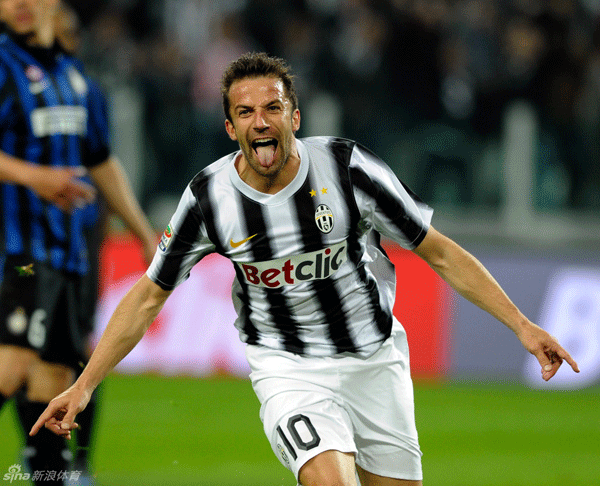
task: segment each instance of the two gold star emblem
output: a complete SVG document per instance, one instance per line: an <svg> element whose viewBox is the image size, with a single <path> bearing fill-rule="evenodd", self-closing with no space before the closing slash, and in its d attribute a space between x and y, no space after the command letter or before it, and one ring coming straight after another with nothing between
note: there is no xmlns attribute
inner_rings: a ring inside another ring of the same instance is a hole
<svg viewBox="0 0 600 486"><path fill-rule="evenodd" d="M317 193L314 189L310 191L310 193L311 197L315 197L317 194ZM322 188L320 191L322 195L327 194L327 188Z"/></svg>

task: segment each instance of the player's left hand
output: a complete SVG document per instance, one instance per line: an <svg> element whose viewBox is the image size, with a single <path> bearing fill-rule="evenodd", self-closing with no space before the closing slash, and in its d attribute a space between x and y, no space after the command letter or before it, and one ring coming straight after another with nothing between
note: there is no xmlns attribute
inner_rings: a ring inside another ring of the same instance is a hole
<svg viewBox="0 0 600 486"><path fill-rule="evenodd" d="M579 368L576 362L564 348L560 344L557 339L535 324L529 322L517 335L524 347L537 358L541 367L542 377L546 382L554 376L564 361L568 363L575 372L580 372Z"/></svg>

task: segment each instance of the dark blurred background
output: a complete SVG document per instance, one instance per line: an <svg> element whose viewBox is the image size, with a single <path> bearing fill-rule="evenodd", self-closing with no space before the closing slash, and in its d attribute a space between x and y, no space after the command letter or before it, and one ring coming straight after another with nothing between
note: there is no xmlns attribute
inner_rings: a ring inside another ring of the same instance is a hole
<svg viewBox="0 0 600 486"><path fill-rule="evenodd" d="M384 158L407 184L443 216L433 222L450 233L473 237L514 238L548 242L579 241L587 245L600 239L600 163L600 2L593 0L241 0L112 0L92 3L71 1L82 25L80 51L90 73L99 79L110 95L114 124L114 147L136 184L136 191L158 227L163 226L185 184L201 168L238 147L225 136L219 89L220 74L229 61L248 50L262 50L287 59L297 74L303 124L299 136L326 134L356 139Z"/></svg>

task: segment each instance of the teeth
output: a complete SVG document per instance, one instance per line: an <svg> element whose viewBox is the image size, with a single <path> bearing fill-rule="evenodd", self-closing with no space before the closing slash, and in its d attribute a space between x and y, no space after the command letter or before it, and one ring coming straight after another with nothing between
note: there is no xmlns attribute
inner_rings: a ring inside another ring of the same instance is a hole
<svg viewBox="0 0 600 486"><path fill-rule="evenodd" d="M272 144L276 144L276 142L274 139L270 138L271 139L262 139L253 141L252 144L253 147L270 145Z"/></svg>

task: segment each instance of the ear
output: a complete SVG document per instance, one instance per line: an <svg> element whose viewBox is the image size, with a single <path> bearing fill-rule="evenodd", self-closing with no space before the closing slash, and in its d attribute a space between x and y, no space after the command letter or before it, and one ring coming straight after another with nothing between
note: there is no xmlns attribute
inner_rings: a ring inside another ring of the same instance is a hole
<svg viewBox="0 0 600 486"><path fill-rule="evenodd" d="M225 122L225 127L228 134L231 140L236 141L237 141L237 136L235 132L235 129L232 122L228 119L226 119Z"/></svg>
<svg viewBox="0 0 600 486"><path fill-rule="evenodd" d="M297 109L293 112L292 117L292 130L294 133L299 130L300 126L300 119L301 121L300 111Z"/></svg>

